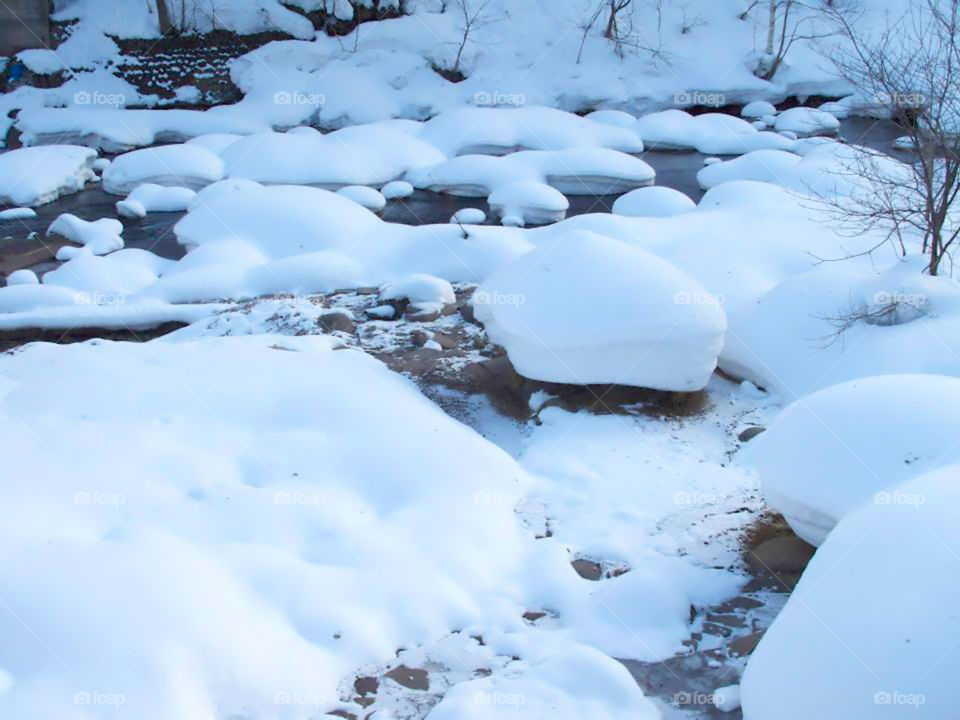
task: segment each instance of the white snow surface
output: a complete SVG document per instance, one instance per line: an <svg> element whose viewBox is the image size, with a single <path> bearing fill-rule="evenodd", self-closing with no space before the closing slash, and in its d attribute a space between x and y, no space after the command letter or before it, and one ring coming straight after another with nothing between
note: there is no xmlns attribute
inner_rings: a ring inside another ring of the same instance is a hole
<svg viewBox="0 0 960 720"><path fill-rule="evenodd" d="M960 662L952 651L960 626L953 599L960 590L960 575L953 571L960 548L960 466L951 465L891 488L891 502L867 503L842 519L814 556L788 602L750 658L741 685L744 720L802 720L812 717L834 720L854 717L871 720L912 717L928 720L947 720L957 714L953 687Z"/></svg>
<svg viewBox="0 0 960 720"><path fill-rule="evenodd" d="M611 207L614 214L633 217L669 217L689 212L696 210L696 204L686 195L669 187L647 187L634 190L619 197Z"/></svg>
<svg viewBox="0 0 960 720"><path fill-rule="evenodd" d="M757 468L768 505L783 514L797 534L814 545L820 545L839 521L861 504L895 502L891 492L898 483L923 472L960 461L960 451L953 429L960 420L960 378L928 374L899 374L872 376L835 385L791 403L768 430L750 443L739 460Z"/></svg>
<svg viewBox="0 0 960 720"><path fill-rule="evenodd" d="M17 206L35 207L55 200L60 196L80 191L88 181L95 179L92 165L97 156L96 151L83 147L67 145L49 147L21 148L0 154L0 202Z"/></svg>
<svg viewBox="0 0 960 720"><path fill-rule="evenodd" d="M64 213L57 217L48 228L47 235L59 235L83 247L64 246L56 253L59 260L68 260L81 254L104 255L124 247L122 236L123 226L120 221L110 218L103 218L92 222L84 220L72 214Z"/></svg>

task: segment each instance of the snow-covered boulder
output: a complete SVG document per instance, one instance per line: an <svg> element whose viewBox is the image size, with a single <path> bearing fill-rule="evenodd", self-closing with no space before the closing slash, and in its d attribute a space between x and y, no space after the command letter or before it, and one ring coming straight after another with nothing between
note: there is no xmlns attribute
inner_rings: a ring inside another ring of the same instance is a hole
<svg viewBox="0 0 960 720"><path fill-rule="evenodd" d="M0 203L18 206L35 207L52 201L63 195L80 191L86 182L96 178L91 166L97 157L97 152L89 148L70 145L56 145L41 147L16 149L8 152L0 153Z"/></svg>
<svg viewBox="0 0 960 720"><path fill-rule="evenodd" d="M793 180L793 167L801 161L801 156L780 150L758 150L727 161L706 166L697 173L697 181L701 188L710 189L722 183L737 180L750 180L782 184Z"/></svg>
<svg viewBox="0 0 960 720"><path fill-rule="evenodd" d="M563 220L570 203L563 194L550 186L536 181L516 181L498 187L488 198L491 211L495 216L500 217L503 225L520 226L549 224Z"/></svg>
<svg viewBox="0 0 960 720"><path fill-rule="evenodd" d="M758 468L766 502L783 516L798 535L815 546L823 542L838 521L861 504L884 500L897 484L925 470L960 462L960 445L956 441L956 428L960 426L960 379L948 376L903 374L874 376L835 385L806 397L790 405L767 431L751 442L740 460Z"/></svg>
<svg viewBox="0 0 960 720"><path fill-rule="evenodd" d="M12 272L7 276L6 281L7 286L20 285L35 285L39 283L39 280L37 276L32 270L26 269L21 269Z"/></svg>
<svg viewBox="0 0 960 720"><path fill-rule="evenodd" d="M617 110L598 110L587 114L586 119L603 124L619 127L632 127L635 123L637 118L629 113Z"/></svg>
<svg viewBox="0 0 960 720"><path fill-rule="evenodd" d="M815 108L797 107L784 111L777 116L775 128L779 133L787 131L795 133L800 137L815 135L836 135L841 127L839 121L834 115Z"/></svg>
<svg viewBox="0 0 960 720"><path fill-rule="evenodd" d="M181 186L196 190L224 178L224 164L219 156L202 146L181 144L135 150L117 157L103 173L103 191L113 194L126 195L139 185L148 183L165 186Z"/></svg>
<svg viewBox="0 0 960 720"><path fill-rule="evenodd" d="M475 293L473 302L477 319L483 322L492 341L504 347L519 374L539 380L575 384L608 383L641 386L664 390L691 391L703 388L714 369L727 321L717 301L684 273L663 260L620 241L584 231L574 231L515 260L493 274Z"/></svg>
<svg viewBox="0 0 960 720"><path fill-rule="evenodd" d="M734 155L761 149L789 149L791 144L789 140L774 133L758 131L751 123L743 119L720 113L710 113L694 116L680 110L673 109L650 114L639 118L633 127L647 147L666 150L696 150L705 154Z"/></svg>
<svg viewBox="0 0 960 720"><path fill-rule="evenodd" d="M196 192L190 188L171 186L163 186L151 183L145 183L138 186L129 194L125 200L118 201L116 205L118 213L121 217L140 218L151 212L178 212L186 210L196 197Z"/></svg>
<svg viewBox="0 0 960 720"><path fill-rule="evenodd" d="M685 194L671 188L660 186L653 186L634 190L618 198L612 206L612 212L618 215L636 217L668 217L696 210L696 204Z"/></svg>
<svg viewBox="0 0 960 720"><path fill-rule="evenodd" d="M754 650L740 684L744 720L849 720L890 720L896 718L951 720L957 715L956 682L960 661L955 645L960 632L960 616L955 607L960 588L957 560L960 555L960 466L952 465L897 486L876 502L868 502L842 519L811 560L787 604ZM890 419L890 415L876 418L878 424ZM875 450L884 450L880 437Z"/></svg>
<svg viewBox="0 0 960 720"><path fill-rule="evenodd" d="M382 193L373 188L361 185L353 185L338 189L337 194L347 198L372 212L379 213L386 207L386 198Z"/></svg>
<svg viewBox="0 0 960 720"><path fill-rule="evenodd" d="M83 253L102 255L123 248L124 244L122 238L123 226L120 221L110 218L105 218L90 222L68 213L64 213L57 217L48 228L47 235L59 235L84 247L63 246L57 253L57 259L67 260Z"/></svg>
<svg viewBox="0 0 960 720"><path fill-rule="evenodd" d="M474 225L483 225L486 221L486 213L478 208L464 208L454 213L450 220L451 224Z"/></svg>
<svg viewBox="0 0 960 720"><path fill-rule="evenodd" d="M415 190L411 184L405 181L393 181L388 183L381 188L381 192L386 200L390 200L407 198L414 194Z"/></svg>
<svg viewBox="0 0 960 720"><path fill-rule="evenodd" d="M757 119L763 119L767 117L776 115L777 111L774 105L765 101L754 101L745 105L741 111L741 117L752 120Z"/></svg>
<svg viewBox="0 0 960 720"><path fill-rule="evenodd" d="M405 276L394 282L386 284L380 291L380 298L385 301L405 299L420 312L426 313L439 312L444 307L457 302L452 285L447 281L431 275L420 273Z"/></svg>
<svg viewBox="0 0 960 720"><path fill-rule="evenodd" d="M0 221L5 221L19 219L28 219L36 217L36 211L28 207L22 207L18 208L11 208L0 211Z"/></svg>

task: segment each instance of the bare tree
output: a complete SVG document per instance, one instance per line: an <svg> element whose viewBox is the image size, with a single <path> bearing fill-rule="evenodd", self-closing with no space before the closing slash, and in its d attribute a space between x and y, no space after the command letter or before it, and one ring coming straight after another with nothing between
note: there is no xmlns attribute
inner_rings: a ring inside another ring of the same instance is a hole
<svg viewBox="0 0 960 720"><path fill-rule="evenodd" d="M832 3L821 0L766 0L766 24L767 34L764 54L758 59L754 71L757 76L770 81L780 68L790 50L797 41L810 41L824 38L837 31L834 27L817 22L827 9L833 8L831 14L841 12ZM755 0L744 13L745 14L762 3Z"/></svg>
<svg viewBox="0 0 960 720"><path fill-rule="evenodd" d="M634 21L634 12L639 4L629 0L600 0L592 8L581 26L583 32L577 59L579 65L587 37L603 15L607 14L603 37L612 42L618 56L623 59L629 49L639 55L646 54L654 64L662 63L669 66L673 57L664 49L662 40L663 6L664 0L652 0L652 14L655 19L656 42L652 42L642 37L637 31Z"/></svg>
<svg viewBox="0 0 960 720"><path fill-rule="evenodd" d="M454 8L460 17L461 29L461 37L453 66L450 72L456 75L461 74L460 67L464 51L470 41L471 34L480 28L493 22L493 18L487 13L490 0L455 0Z"/></svg>
<svg viewBox="0 0 960 720"><path fill-rule="evenodd" d="M843 41L824 51L844 78L856 88L862 101L888 107L903 129L914 152L911 163L895 163L877 153L862 151L850 154L843 171L858 190L845 196L837 195L826 200L835 219L856 233L881 228L883 238L895 242L904 255L910 238L920 238L923 252L929 255L926 270L931 275L938 275L960 235L960 223L953 208L960 186L960 0L912 0L906 13L877 30L849 14L836 11L831 14Z"/></svg>

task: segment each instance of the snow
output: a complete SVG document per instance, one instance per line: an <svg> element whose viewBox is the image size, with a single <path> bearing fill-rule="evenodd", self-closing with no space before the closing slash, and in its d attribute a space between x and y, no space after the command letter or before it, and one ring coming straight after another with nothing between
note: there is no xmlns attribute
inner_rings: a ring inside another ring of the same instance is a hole
<svg viewBox="0 0 960 720"><path fill-rule="evenodd" d="M960 630L954 599L960 588L954 567L960 548L960 524L958 514L960 468L955 465L922 475L891 490L889 502L868 502L842 519L812 559L788 603L751 656L741 683L744 720L823 718L827 720L855 717L867 720L912 717L946 720L955 715L954 682L959 663L951 649Z"/></svg>
<svg viewBox="0 0 960 720"><path fill-rule="evenodd" d="M741 704L739 685L730 685L715 689L713 696L714 704L717 709L724 712L731 712L740 708Z"/></svg>
<svg viewBox="0 0 960 720"><path fill-rule="evenodd" d="M648 148L664 150L696 150L704 154L719 155L739 155L753 150L768 149L788 150L793 144L787 139L774 133L759 131L747 121L728 115L717 113L709 113L693 116L681 110L672 109L641 116L633 127Z"/></svg>
<svg viewBox="0 0 960 720"><path fill-rule="evenodd" d="M57 259L66 260L87 253L95 255L103 255L122 248L124 244L122 237L123 225L119 220L105 218L90 222L68 213L64 213L57 217L48 228L47 235L60 235L73 242L83 246L81 250L71 246L62 247L57 253Z"/></svg>
<svg viewBox="0 0 960 720"><path fill-rule="evenodd" d="M463 208L455 213L451 218L450 222L456 224L471 225L483 225L486 221L486 213L477 208Z"/></svg>
<svg viewBox="0 0 960 720"><path fill-rule="evenodd" d="M579 720L587 717L598 720L615 720L624 716L641 720L658 720L661 714L652 703L645 698L625 668L620 664L589 647L574 645L531 667L510 668L510 675L472 680L455 686L427 716L428 720L493 720L497 718L513 718L531 720L549 717L556 720Z"/></svg>
<svg viewBox="0 0 960 720"><path fill-rule="evenodd" d="M116 203L118 214L124 217L137 218L143 217L150 212L177 212L186 210L196 197L196 192L190 188L173 186L163 186L151 183L145 183L138 186L122 201Z"/></svg>
<svg viewBox="0 0 960 720"><path fill-rule="evenodd" d="M102 174L103 189L110 194L126 195L142 184L147 183L156 185L184 187L196 190L224 178L225 168L223 160L214 153L199 145L182 144L161 146L134 151L118 156Z"/></svg>
<svg viewBox="0 0 960 720"><path fill-rule="evenodd" d="M811 108L797 107L784 111L776 117L775 128L778 132L792 132L801 137L816 135L834 135L839 131L840 125L836 117L822 110Z"/></svg>
<svg viewBox="0 0 960 720"><path fill-rule="evenodd" d="M386 200L404 199L413 195L415 191L414 187L410 183L403 181L393 181L388 183L381 188L381 192Z"/></svg>
<svg viewBox="0 0 960 720"><path fill-rule="evenodd" d="M20 269L9 274L6 279L7 286L18 285L35 285L39 283L39 280L37 276L33 271L26 269Z"/></svg>
<svg viewBox="0 0 960 720"><path fill-rule="evenodd" d="M615 201L612 208L612 212L619 215L635 217L669 217L689 212L696 209L696 205L688 196L674 189L665 187L647 187L634 190L622 196Z"/></svg>
<svg viewBox="0 0 960 720"><path fill-rule="evenodd" d="M749 119L765 119L769 116L775 116L778 110L769 102L759 100L748 103L741 110L741 117Z"/></svg>
<svg viewBox="0 0 960 720"><path fill-rule="evenodd" d="M797 534L812 544L820 545L838 522L858 506L876 500L880 502L899 483L922 472L960 461L960 453L952 429L960 418L955 400L960 398L960 379L938 375L901 374L872 376L835 385L801 399L789 406L769 429L751 443L740 461L756 466L762 479L764 496L771 507L782 513Z"/></svg>
<svg viewBox="0 0 960 720"><path fill-rule="evenodd" d="M36 211L31 208L12 208L0 211L0 220L28 219L36 217Z"/></svg>
<svg viewBox="0 0 960 720"><path fill-rule="evenodd" d="M445 280L429 275L420 273L404 276L395 282L389 283L380 290L380 297L384 300L391 300L406 299L411 303L423 310L438 310L444 306L454 303L456 299L453 288L450 283Z"/></svg>
<svg viewBox="0 0 960 720"><path fill-rule="evenodd" d="M91 167L98 154L94 150L70 145L61 145L52 147L32 148L21 148L0 154L0 202L17 206L35 207L55 200L60 196L80 191L85 183L96 177Z"/></svg>
<svg viewBox="0 0 960 720"><path fill-rule="evenodd" d="M337 194L347 198L365 208L374 212L381 212L385 207L387 202L385 196L377 190L366 186L357 185L343 187L337 190Z"/></svg>
<svg viewBox="0 0 960 720"><path fill-rule="evenodd" d="M504 225L522 227L528 224L536 225L553 223L564 219L569 203L565 196L551 186L535 181L513 181L500 186L489 195L488 200L492 214L499 217Z"/></svg>
<svg viewBox="0 0 960 720"><path fill-rule="evenodd" d="M550 245L541 246L495 272L478 290L474 300L476 316L485 326L490 339L503 346L520 375L540 380L578 384L605 383L641 386L664 390L691 391L703 388L714 369L726 326L724 314L717 301L684 273L659 258L615 240L582 231L564 235Z"/></svg>

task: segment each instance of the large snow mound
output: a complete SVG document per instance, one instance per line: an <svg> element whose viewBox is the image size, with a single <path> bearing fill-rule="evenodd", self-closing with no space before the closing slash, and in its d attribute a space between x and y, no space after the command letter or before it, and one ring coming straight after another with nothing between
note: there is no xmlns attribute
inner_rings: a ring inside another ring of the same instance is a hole
<svg viewBox="0 0 960 720"><path fill-rule="evenodd" d="M67 145L50 147L22 148L0 154L0 203L18 206L35 207L52 201L63 195L80 191L86 182L95 178L92 166L97 157L96 151L83 147Z"/></svg>
<svg viewBox="0 0 960 720"><path fill-rule="evenodd" d="M605 383L643 386L663 390L691 391L703 388L715 367L726 324L724 313L717 301L689 276L657 257L619 241L588 232L571 232L522 256L493 274L474 294L476 317L484 323L491 339L505 348L518 373L539 380L578 384Z"/></svg>
<svg viewBox="0 0 960 720"><path fill-rule="evenodd" d="M805 720L814 717L824 720L915 718L949 720L956 717L955 681L960 665L955 646L960 628L955 599L960 591L960 575L955 570L960 551L960 466L953 465L893 488L886 502L869 503L843 519L815 554L787 604L752 654L741 683L744 720Z"/></svg>
<svg viewBox="0 0 960 720"><path fill-rule="evenodd" d="M900 374L869 377L836 385L801 399L789 406L768 430L749 444L740 461L758 467L765 498L771 507L781 513L799 536L816 546L823 542L837 522L860 504L883 501L895 485L923 471L960 461L960 446L956 441L956 428L960 422L960 379L937 375Z"/></svg>

